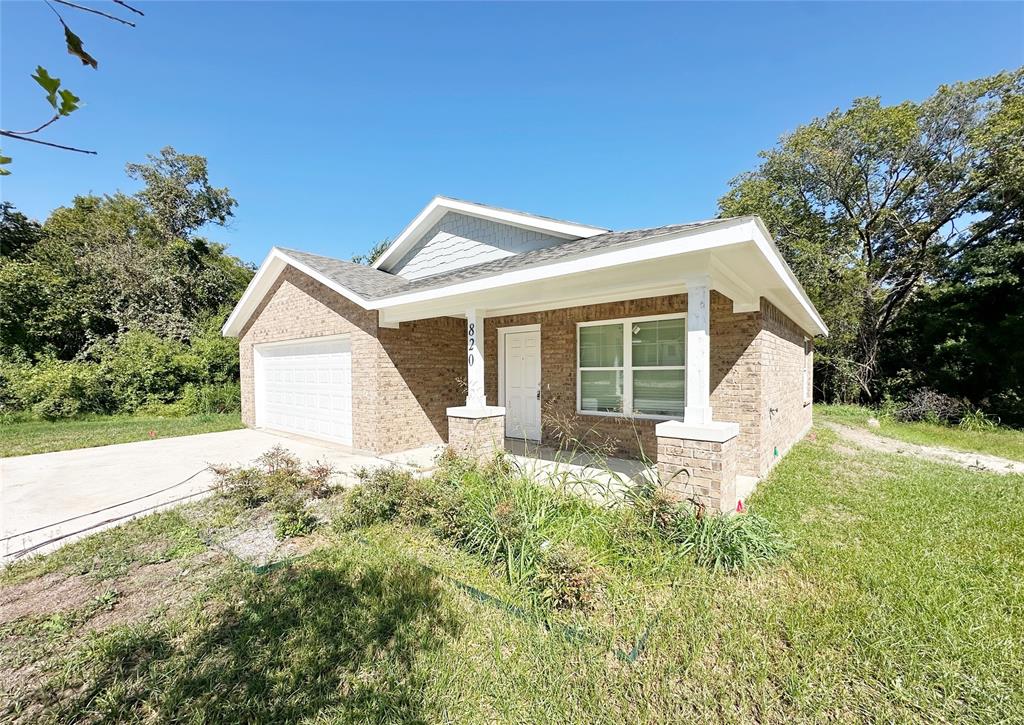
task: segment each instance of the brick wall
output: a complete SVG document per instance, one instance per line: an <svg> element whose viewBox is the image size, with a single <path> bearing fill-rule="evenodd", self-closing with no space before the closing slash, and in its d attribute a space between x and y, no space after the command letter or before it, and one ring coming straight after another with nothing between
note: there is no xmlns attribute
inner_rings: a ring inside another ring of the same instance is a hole
<svg viewBox="0 0 1024 725"><path fill-rule="evenodd" d="M738 422L740 432L735 440L736 464L741 475L759 477L762 440L762 407L759 402L763 391L761 349L757 341L762 326L759 312L736 314L732 312L732 300L714 291L711 295L710 335L711 403L714 421Z"/></svg>
<svg viewBox="0 0 1024 725"><path fill-rule="evenodd" d="M377 435L381 443L381 450L391 452L437 443L446 443L449 438L446 408L465 403L465 393L459 383L467 376L465 319L443 317L402 323L399 329L380 328L381 353L377 360L378 410Z"/></svg>
<svg viewBox="0 0 1024 725"><path fill-rule="evenodd" d="M465 376L464 319L437 318L402 324L398 330L377 327L377 312L364 309L289 266L279 277L240 336L242 419L248 426L255 426L253 372L253 348L254 344L341 334L349 335L352 353L353 448L383 453L448 441L446 407L462 402L456 378Z"/></svg>
<svg viewBox="0 0 1024 725"><path fill-rule="evenodd" d="M740 433L735 442L737 474L758 477L770 467L775 445L780 443L780 455L802 435L810 421L810 407L802 404L802 370L794 353L803 351L793 346L796 339L802 347L803 333L766 301L759 312L733 314L732 301L714 290L711 294L710 348L711 364L711 404L715 420L739 423ZM594 445L614 445L619 453L655 459L658 446L654 430L657 421L576 414L576 323L687 311L685 295L672 295L485 319L485 385L488 404L498 405L497 330L501 327L541 324L541 356L542 438L546 443L557 445L557 430L567 428ZM772 423L768 420L769 407L780 407Z"/></svg>
<svg viewBox="0 0 1024 725"><path fill-rule="evenodd" d="M762 475L806 433L812 422L811 398L804 395L803 374L806 365L809 384L812 388L812 342L805 348L806 333L767 300L762 299L761 306L762 330L759 337L763 362L761 375L763 432L761 450L760 471ZM777 448L779 457L774 456Z"/></svg>

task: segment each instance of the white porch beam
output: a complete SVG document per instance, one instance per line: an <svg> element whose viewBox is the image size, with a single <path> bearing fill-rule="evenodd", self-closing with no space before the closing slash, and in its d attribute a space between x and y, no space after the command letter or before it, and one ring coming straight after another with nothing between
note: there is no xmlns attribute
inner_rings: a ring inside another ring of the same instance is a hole
<svg viewBox="0 0 1024 725"><path fill-rule="evenodd" d="M743 313L760 311L760 295L750 286L718 259L711 258L712 288L717 290L731 299L733 303L733 313Z"/></svg>
<svg viewBox="0 0 1024 725"><path fill-rule="evenodd" d="M483 322L484 318L483 312L476 308L471 308L466 311L467 327L467 389L466 407L471 408L484 408L486 404L484 376Z"/></svg>
<svg viewBox="0 0 1024 725"><path fill-rule="evenodd" d="M705 274L686 278L687 298L686 352L686 404L684 414L684 423L688 425L706 425L712 422L712 411L710 403L710 297L711 281L710 276Z"/></svg>

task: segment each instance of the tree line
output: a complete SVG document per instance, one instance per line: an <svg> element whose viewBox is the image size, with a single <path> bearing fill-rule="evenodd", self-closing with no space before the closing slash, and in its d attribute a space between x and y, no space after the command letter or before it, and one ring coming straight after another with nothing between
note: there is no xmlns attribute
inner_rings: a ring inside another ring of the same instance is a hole
<svg viewBox="0 0 1024 725"><path fill-rule="evenodd" d="M722 216L759 214L832 332L816 346L814 395L821 401L893 406L948 420L977 412L1014 426L1024 422L1024 68L942 87L923 101L885 105L877 98L863 98L797 128L761 154L758 167L734 179L718 203ZM0 410L30 411L45 417L157 408L190 412L237 407L238 355L236 341L222 339L219 326L255 271L200 234L204 226L228 224L237 203L228 190L211 185L205 158L167 148L144 163L126 165L127 176L143 184L137 194L81 195L37 224L6 203L0 207ZM369 264L382 246L354 259Z"/></svg>
<svg viewBox="0 0 1024 725"><path fill-rule="evenodd" d="M127 164L127 177L143 183L135 194L79 195L68 206L55 209L42 224L31 220L8 203L0 205L0 411L30 411L47 419L90 413L132 412L146 407L164 412L214 412L238 408L238 343L220 337L220 325L251 279L254 269L199 233L206 225L226 225L237 204L227 188L217 188L209 182L206 158L179 153L169 146L143 163Z"/></svg>
<svg viewBox="0 0 1024 725"><path fill-rule="evenodd" d="M1024 69L944 86L924 101L885 105L877 98L861 98L782 137L776 146L761 153L759 167L734 179L718 206L723 216L758 214L763 217L782 252L831 329L831 336L818 342L815 372L817 398L830 402L895 403L934 400L930 414L950 418L978 410L1015 425L1024 424L1024 128Z"/></svg>

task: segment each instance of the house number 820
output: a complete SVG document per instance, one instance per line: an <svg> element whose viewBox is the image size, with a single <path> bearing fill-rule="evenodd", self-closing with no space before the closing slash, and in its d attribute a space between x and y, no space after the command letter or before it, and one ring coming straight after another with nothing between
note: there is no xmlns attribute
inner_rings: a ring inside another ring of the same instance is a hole
<svg viewBox="0 0 1024 725"><path fill-rule="evenodd" d="M468 361L471 366L474 362L474 356L472 351L475 349L475 324L471 322L468 326L468 351L469 349Z"/></svg>

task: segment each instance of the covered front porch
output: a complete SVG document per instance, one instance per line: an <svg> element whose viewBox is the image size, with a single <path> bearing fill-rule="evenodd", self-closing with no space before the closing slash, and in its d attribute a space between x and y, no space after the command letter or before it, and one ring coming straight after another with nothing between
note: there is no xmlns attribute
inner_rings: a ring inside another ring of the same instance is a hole
<svg viewBox="0 0 1024 725"><path fill-rule="evenodd" d="M761 373L742 359L758 333L754 324L764 299L785 297L768 255L757 253L755 235L730 226L724 231L701 231L698 245L679 235L639 250L627 249L594 257L505 273L491 278L388 298L379 304L379 324L385 328L436 316L465 318L465 399L447 408L448 444L462 455L483 460L508 447L532 466L596 468L565 451L597 451L602 460L624 461L617 473L631 478L652 462L664 486L715 510L731 510L761 470L754 424L744 431L743 420L759 415L756 386L740 378ZM716 404L725 412L716 416Z"/></svg>

